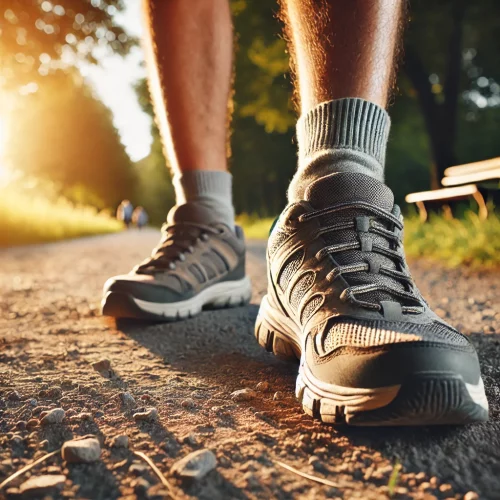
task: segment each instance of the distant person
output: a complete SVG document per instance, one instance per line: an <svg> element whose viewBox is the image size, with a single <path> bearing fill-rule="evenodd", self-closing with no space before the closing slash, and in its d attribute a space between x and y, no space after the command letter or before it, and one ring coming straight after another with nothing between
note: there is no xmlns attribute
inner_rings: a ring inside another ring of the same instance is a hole
<svg viewBox="0 0 500 500"><path fill-rule="evenodd" d="M117 212L117 219L121 221L125 224L128 229L132 221L132 219L134 208L132 204L129 200L123 200L118 207Z"/></svg>
<svg viewBox="0 0 500 500"><path fill-rule="evenodd" d="M134 209L132 217L132 222L140 229L141 229L147 225L149 218L145 209L141 206L139 206Z"/></svg>
<svg viewBox="0 0 500 500"><path fill-rule="evenodd" d="M257 316L256 335L261 345L283 357L301 356L296 392L306 412L326 422L368 425L462 424L487 420L488 410L476 352L470 341L433 313L414 284L403 253L403 219L390 189L384 184L384 168L390 121L386 108L395 80L395 60L401 41L404 0L281 0L301 111L297 124L298 168L288 188L289 203L273 227L267 250L269 288ZM169 212L161 241L151 256L130 274L114 277L105 284L104 314L170 321L198 314L204 306L237 306L251 299L250 281L245 274L245 247L242 229L235 225L231 191L231 176L227 169L228 105L232 75L233 37L228 0L183 1L145 0L149 47L150 83L162 136L173 173L177 205Z"/></svg>

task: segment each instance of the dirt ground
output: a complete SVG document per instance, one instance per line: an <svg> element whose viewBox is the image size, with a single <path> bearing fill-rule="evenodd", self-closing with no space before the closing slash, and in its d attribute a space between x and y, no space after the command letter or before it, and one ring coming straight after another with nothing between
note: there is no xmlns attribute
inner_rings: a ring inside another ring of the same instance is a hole
<svg viewBox="0 0 500 500"><path fill-rule="evenodd" d="M159 235L152 229L48 245L0 250L0 483L17 470L59 447L70 438L92 434L101 441L101 458L93 464L71 464L56 455L9 484L0 497L20 498L19 486L31 476L62 475L61 484L48 497L101 499L168 498L168 492L149 467L132 452L143 451L169 480L177 498L224 499L394 498L437 499L500 499L500 309L500 275L492 272L450 271L431 263L413 262L411 266L419 286L438 313L470 335L478 349L491 410L489 423L466 427L366 429L325 427L303 413L293 394L297 365L278 361L259 347L253 336L253 324L266 284L263 242L249 242L248 271L255 287L251 306L229 310L204 312L201 316L176 324L150 324L127 321L117 322L99 316L100 291L106 277L127 271L150 252ZM173 464L190 452L209 448L218 459L215 468L200 480L182 480L169 473ZM61 423L42 425L41 417L52 408L63 408L66 413ZM156 422L136 421L133 414L155 407L160 415ZM279 466L281 462L304 473L331 481L335 485L322 485ZM246 387L254 390L245 401L235 401L230 394ZM128 435L129 448L112 447L113 436ZM111 368L96 372L91 363L108 359ZM23 497L37 498L36 493L27 490Z"/></svg>

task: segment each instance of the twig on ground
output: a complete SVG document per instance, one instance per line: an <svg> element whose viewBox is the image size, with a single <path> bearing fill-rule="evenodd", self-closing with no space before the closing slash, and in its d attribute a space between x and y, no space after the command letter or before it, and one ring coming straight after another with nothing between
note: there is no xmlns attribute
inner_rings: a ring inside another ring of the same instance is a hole
<svg viewBox="0 0 500 500"><path fill-rule="evenodd" d="M282 462L277 461L277 465L293 473L310 480L335 488L339 488L350 487L346 485L343 486L337 483L335 483L326 479L311 475L300 471Z"/></svg>
<svg viewBox="0 0 500 500"><path fill-rule="evenodd" d="M2 489L15 479L40 463L57 454L61 451L61 448L58 449L43 456L32 463L27 465L16 472L10 476L0 484L0 490Z"/></svg>
<svg viewBox="0 0 500 500"><path fill-rule="evenodd" d="M171 497L174 499L176 498L175 493L173 488L166 478L149 457L142 452L138 451L133 451L133 454L137 456L146 462L157 476L160 480L162 484L166 487L169 492Z"/></svg>

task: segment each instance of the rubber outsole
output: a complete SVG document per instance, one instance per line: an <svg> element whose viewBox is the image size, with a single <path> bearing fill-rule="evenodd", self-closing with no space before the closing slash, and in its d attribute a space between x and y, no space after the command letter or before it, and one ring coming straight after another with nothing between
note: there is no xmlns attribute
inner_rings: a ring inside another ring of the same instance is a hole
<svg viewBox="0 0 500 500"><path fill-rule="evenodd" d="M471 386L465 383L461 376L449 373L416 374L408 378L401 385L375 389L355 389L336 387L325 389L325 384L314 379L301 361L296 384L296 395L306 414L325 423L338 425L345 424L353 426L403 426L426 425L452 425L485 422L488 418L487 403L482 382L477 386ZM255 335L260 345L281 359L300 361L302 349L297 339L277 329L259 312L255 329Z"/></svg>
<svg viewBox="0 0 500 500"><path fill-rule="evenodd" d="M111 291L106 293L101 303L101 311L103 315L118 318L125 318L164 322L171 322L191 318L202 312L202 310L219 309L242 306L248 303L251 297L251 289L250 282L245 281L245 286L243 289L226 292L209 298L205 301L195 298L180 303L178 308L174 307L175 303L164 304L158 303L150 303L137 299L133 295L121 292ZM167 313L161 311L162 306L168 307L169 312ZM231 285L231 282L227 282L226 285Z"/></svg>

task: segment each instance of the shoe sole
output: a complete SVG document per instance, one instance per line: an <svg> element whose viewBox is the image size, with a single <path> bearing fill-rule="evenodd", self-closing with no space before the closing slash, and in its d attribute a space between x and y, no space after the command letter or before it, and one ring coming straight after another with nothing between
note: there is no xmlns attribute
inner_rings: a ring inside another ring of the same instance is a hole
<svg viewBox="0 0 500 500"><path fill-rule="evenodd" d="M354 388L338 386L323 382L314 377L300 357L303 350L300 339L291 320L268 304L267 295L262 301L256 323L255 334L260 345L282 359L301 360L296 385L296 395L306 414L329 424L347 424L353 426L402 426L425 425L451 425L483 422L488 419L488 406L482 379L475 385L466 383L460 375L448 372L417 373L408 378L400 385L376 388Z"/></svg>
<svg viewBox="0 0 500 500"><path fill-rule="evenodd" d="M129 294L113 291L106 293L101 303L103 315L118 318L129 318L162 321L167 322L190 318L200 313L205 309L216 309L241 306L249 302L251 297L251 283L249 278L245 276L242 280L221 282L206 288L194 297L183 301L166 303L144 301Z"/></svg>

